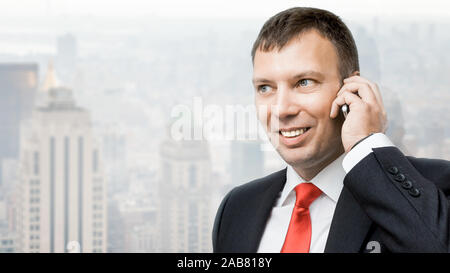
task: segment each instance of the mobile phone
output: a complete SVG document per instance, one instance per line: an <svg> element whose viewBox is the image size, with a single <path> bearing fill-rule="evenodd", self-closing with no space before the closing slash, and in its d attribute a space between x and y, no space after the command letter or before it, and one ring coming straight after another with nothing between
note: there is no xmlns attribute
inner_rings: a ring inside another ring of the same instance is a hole
<svg viewBox="0 0 450 273"><path fill-rule="evenodd" d="M350 110L348 105L346 104L345 104L341 106L341 111L344 117L345 120ZM356 73L356 75L360 76L360 72L359 71L355 71ZM341 87L342 89L342 87L344 83L342 81L340 89ZM357 93L356 93L357 95L359 94ZM354 72L353 74L355 74Z"/></svg>
<svg viewBox="0 0 450 273"><path fill-rule="evenodd" d="M346 104L345 104L341 106L341 109L340 109L344 117L345 120L349 111L349 106ZM342 82L339 89L341 89L344 84L343 82Z"/></svg>
<svg viewBox="0 0 450 273"><path fill-rule="evenodd" d="M349 111L349 106L346 104L345 104L341 106L341 111L344 117L345 120L347 116Z"/></svg>

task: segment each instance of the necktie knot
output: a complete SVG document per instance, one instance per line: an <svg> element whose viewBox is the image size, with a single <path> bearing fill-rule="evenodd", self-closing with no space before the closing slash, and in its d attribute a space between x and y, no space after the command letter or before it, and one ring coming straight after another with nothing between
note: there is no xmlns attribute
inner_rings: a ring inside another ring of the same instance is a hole
<svg viewBox="0 0 450 273"><path fill-rule="evenodd" d="M295 187L296 197L296 201L295 205L296 207L308 209L311 203L318 197L319 197L322 192L318 187L311 183L301 183Z"/></svg>

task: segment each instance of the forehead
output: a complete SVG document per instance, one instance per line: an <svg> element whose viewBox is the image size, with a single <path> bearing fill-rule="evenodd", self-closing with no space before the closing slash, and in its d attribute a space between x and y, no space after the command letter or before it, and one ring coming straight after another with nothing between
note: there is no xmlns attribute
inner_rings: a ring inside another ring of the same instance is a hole
<svg viewBox="0 0 450 273"><path fill-rule="evenodd" d="M338 74L338 59L334 45L327 39L315 30L310 30L292 39L281 49L275 48L269 51L265 52L258 49L255 53L253 69L254 77L272 78L277 77L288 77L289 75L301 73L303 71L311 70L320 72L327 76L334 76Z"/></svg>

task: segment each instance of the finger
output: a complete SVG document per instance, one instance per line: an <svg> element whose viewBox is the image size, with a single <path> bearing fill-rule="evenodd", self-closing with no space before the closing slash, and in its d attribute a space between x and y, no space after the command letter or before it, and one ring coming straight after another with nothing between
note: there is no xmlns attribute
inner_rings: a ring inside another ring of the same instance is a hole
<svg viewBox="0 0 450 273"><path fill-rule="evenodd" d="M338 96L345 92L358 93L362 100L370 104L377 103L377 99L373 91L370 86L366 83L356 82L348 82L350 83L345 83L337 94Z"/></svg>
<svg viewBox="0 0 450 273"><path fill-rule="evenodd" d="M332 104L330 115L331 118L334 118L338 116L342 105L346 104L349 105L349 109L351 104L358 103L363 103L362 99L358 96L350 92L344 92L333 101Z"/></svg>
<svg viewBox="0 0 450 273"><path fill-rule="evenodd" d="M359 76L353 76L346 79L344 79L344 83L355 82L364 82L370 85L374 94L377 99L378 106L381 110L385 118L386 116L386 112L385 110L383 101L380 90L377 84L366 79L366 78Z"/></svg>
<svg viewBox="0 0 450 273"><path fill-rule="evenodd" d="M353 103L353 105L357 103L364 103L360 97L350 92L344 92L333 101L332 104L330 113L330 117L333 118L337 117L340 111L342 105L346 104L349 105L350 110L352 106Z"/></svg>
<svg viewBox="0 0 450 273"><path fill-rule="evenodd" d="M381 93L377 84L375 83L373 83L374 87L373 90L378 102L381 106L384 106L382 98Z"/></svg>
<svg viewBox="0 0 450 273"><path fill-rule="evenodd" d="M366 79L366 78L359 76L351 76L351 77L344 79L344 83L356 82L365 83L370 85L379 104L382 105L383 105L383 103L381 93L377 84Z"/></svg>

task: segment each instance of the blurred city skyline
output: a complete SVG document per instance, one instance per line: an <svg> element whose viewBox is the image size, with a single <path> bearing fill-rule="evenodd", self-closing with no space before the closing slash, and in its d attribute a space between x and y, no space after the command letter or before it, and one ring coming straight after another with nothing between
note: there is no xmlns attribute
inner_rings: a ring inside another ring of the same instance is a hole
<svg viewBox="0 0 450 273"><path fill-rule="evenodd" d="M36 132L45 132L29 113L37 110L38 96L50 94L47 82L50 74L55 98L75 104L89 116L89 122L75 121L73 127L82 122L88 140L100 144L86 160L97 157L102 167L96 178L107 186L101 188L92 178L93 192L105 193L105 199L86 200L82 205L88 207L101 201L108 205L99 209L95 219L103 224L94 231L92 247L111 252L207 252L211 250L210 234L213 220L219 202L230 188L280 169L286 165L275 152L261 149L261 143L247 140L175 142L170 134L171 112L178 104L193 108L194 98L201 98L203 105L215 105L219 107L252 105L254 92L251 83L252 66L250 55L251 46L266 19L277 12L300 3L288 0L282 4L266 1L250 2L234 13L238 2L210 1L171 1L167 2L119 1L23 1L0 1L0 26L0 65L6 67L0 79L1 95L4 104L0 132L15 144L1 149L2 183L0 187L0 235L9 245L0 247L0 251L23 251L19 228L15 223L19 217L41 222L44 216L22 216L14 210L18 200L26 201L19 193L29 179L20 167L32 159L33 141L19 141L24 133L18 128L32 124ZM450 57L446 53L450 47L448 3L441 1L430 1L426 6L420 2L369 1L362 4L351 1L336 2L332 1L301 1L302 5L326 8L340 16L348 25L354 36L359 51L361 74L379 85L388 114L389 124L388 135L404 153L411 156L450 159L450 113L446 110L450 97ZM33 176L33 184L28 185L34 197L44 192ZM35 80L26 90L21 85L30 69ZM16 79L11 74L15 65L26 72ZM19 146L31 152L25 159L19 155ZM57 113L48 117L56 123L62 115ZM154 16L147 16L143 8L154 9ZM42 229L40 235L33 235L33 240L44 240ZM61 129L57 137L64 139L68 133ZM30 96L19 95L14 91L29 92ZM43 169L49 167L40 162ZM50 179L42 175L41 180Z"/></svg>

